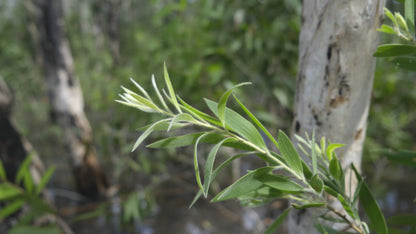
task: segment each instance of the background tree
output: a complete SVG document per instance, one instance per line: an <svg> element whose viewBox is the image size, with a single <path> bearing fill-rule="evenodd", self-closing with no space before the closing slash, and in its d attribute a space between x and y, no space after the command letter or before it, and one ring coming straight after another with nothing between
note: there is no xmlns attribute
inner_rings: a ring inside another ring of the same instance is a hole
<svg viewBox="0 0 416 234"><path fill-rule="evenodd" d="M46 78L46 89L52 109L52 118L61 126L69 153L71 157L72 166L77 186L80 192L85 195L94 198L105 195L108 184L107 180L99 165L92 138L92 131L88 120L84 112L84 101L80 85L74 70L73 60L66 34L61 0L35 0L33 4L37 7L36 12L36 23L41 51L43 68Z"/></svg>
<svg viewBox="0 0 416 234"><path fill-rule="evenodd" d="M302 26L300 34L298 71L292 132L302 136L307 133L311 136L314 131L318 140L324 135L332 142L339 142L345 144L338 152L343 168L348 168L352 162L357 168L361 168L361 159L367 124L374 75L375 63L374 53L379 43L379 33L377 29L382 25L384 0L329 1L303 1L302 18ZM315 221L309 210L307 215L300 211L291 217L288 230L292 233L310 233ZM354 191L357 180L348 181L355 177L346 174L347 185L351 184ZM333 204L340 209L342 204ZM353 173L350 169L346 173Z"/></svg>

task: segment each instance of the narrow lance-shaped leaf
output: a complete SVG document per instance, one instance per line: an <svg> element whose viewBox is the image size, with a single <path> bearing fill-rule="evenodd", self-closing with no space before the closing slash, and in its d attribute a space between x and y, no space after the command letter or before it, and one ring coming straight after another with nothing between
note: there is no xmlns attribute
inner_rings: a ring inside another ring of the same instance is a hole
<svg viewBox="0 0 416 234"><path fill-rule="evenodd" d="M33 191L34 185L33 179L31 173L30 175L30 171L29 167L32 159L33 154L29 154L20 166L16 176L16 181L15 179L16 184L21 184L19 183L23 182L24 188L30 193Z"/></svg>
<svg viewBox="0 0 416 234"><path fill-rule="evenodd" d="M133 78L130 78L131 82L139 89L148 100L152 101L151 97L149 95L143 87L141 86L136 82L135 81Z"/></svg>
<svg viewBox="0 0 416 234"><path fill-rule="evenodd" d="M310 183L311 187L318 193L322 193L324 184L322 180L323 179L320 179L318 174L316 174L311 178Z"/></svg>
<svg viewBox="0 0 416 234"><path fill-rule="evenodd" d="M257 177L255 178L262 182L266 185L272 188L283 191L290 192L298 192L303 190L302 186L292 181L286 177L281 175L271 174L264 174Z"/></svg>
<svg viewBox="0 0 416 234"><path fill-rule="evenodd" d="M315 132L313 131L311 146L311 151L312 167L312 171L315 176L318 172L318 169L317 154L315 138ZM321 190L322 192L322 187Z"/></svg>
<svg viewBox="0 0 416 234"><path fill-rule="evenodd" d="M283 131L279 130L278 139L278 147L281 153L282 158L284 159L286 163L299 177L303 178L303 171L302 162L296 150L288 137Z"/></svg>
<svg viewBox="0 0 416 234"><path fill-rule="evenodd" d="M194 149L194 167L196 180L198 185L200 189L200 190L204 191L202 184L199 170L198 159L198 145L200 140L211 133L208 132L203 134L196 140L196 141Z"/></svg>
<svg viewBox="0 0 416 234"><path fill-rule="evenodd" d="M254 115L250 112L236 96L234 96L235 100L237 101L240 106L244 111L257 126L258 127L262 130L275 145L277 148L278 146L276 139L272 136L272 135L264 126Z"/></svg>
<svg viewBox="0 0 416 234"><path fill-rule="evenodd" d="M226 113L225 111L226 119L226 124L230 129L249 141L256 146L264 150L264 151L268 151L268 150L261 135L251 122L246 119L236 112L226 107ZM206 102L211 111L218 116L217 103L207 99L205 99Z"/></svg>
<svg viewBox="0 0 416 234"><path fill-rule="evenodd" d="M7 182L3 182L5 183L0 183L0 201L6 200L22 194L23 192L18 186Z"/></svg>
<svg viewBox="0 0 416 234"><path fill-rule="evenodd" d="M215 159L218 151L225 141L229 140L231 139L228 138L224 139L214 146L209 153L205 165L204 182L203 187L203 191L204 197L207 197L208 192L210 184L211 184L213 175L213 168Z"/></svg>
<svg viewBox="0 0 416 234"><path fill-rule="evenodd" d="M23 199L17 199L10 203L9 203L0 210L0 220L5 219L3 218L7 217L12 214L19 210L25 203Z"/></svg>
<svg viewBox="0 0 416 234"><path fill-rule="evenodd" d="M274 233L277 229L282 223L285 220L292 208L292 206L290 206L282 212L279 216L269 227L264 233L265 234L270 234Z"/></svg>
<svg viewBox="0 0 416 234"><path fill-rule="evenodd" d="M330 161L331 161L333 157L334 150L336 149L344 146L344 144L332 143L330 144L329 144L327 149L326 150L326 154L329 162Z"/></svg>
<svg viewBox="0 0 416 234"><path fill-rule="evenodd" d="M222 124L225 129L225 117L226 104L230 95L235 88L245 85L247 85L252 84L249 82L244 82L246 83L241 83L232 87L222 95L218 103L218 117Z"/></svg>
<svg viewBox="0 0 416 234"><path fill-rule="evenodd" d="M227 166L233 161L238 158L254 153L252 152L247 152L245 153L236 155L230 158L229 158L218 166L213 172L211 177L211 181L213 181L221 170L222 170ZM193 200L189 207L192 207L196 202L202 194L202 190L199 190L199 191Z"/></svg>
<svg viewBox="0 0 416 234"><path fill-rule="evenodd" d="M183 113L182 112L179 105L177 101L176 95L173 88L169 75L167 70L166 63L164 63L164 76L166 85L168 89L168 90L172 103L175 107L179 113Z"/></svg>
<svg viewBox="0 0 416 234"><path fill-rule="evenodd" d="M159 112L160 110L160 108L154 104L154 102L150 99L148 99L129 90L130 89L124 88L122 85L122 89L127 93L125 95L124 93L124 98L122 97L124 99L130 100L134 102L136 102L140 105L147 107L155 112Z"/></svg>
<svg viewBox="0 0 416 234"><path fill-rule="evenodd" d="M388 232L387 225L384 217L379 206L378 205L372 194L368 188L365 182L364 182L361 187L359 194L360 203L361 203L368 217L373 225L374 229L376 230L378 234L387 234ZM354 165L352 164L352 168L359 182L360 181L363 180Z"/></svg>
<svg viewBox="0 0 416 234"><path fill-rule="evenodd" d="M338 194L337 197L338 199L341 203L344 209L353 219L357 219L358 217L356 213L351 209L350 205L344 197L340 194Z"/></svg>
<svg viewBox="0 0 416 234"><path fill-rule="evenodd" d="M405 12L405 16L406 22L410 28L410 32L414 38L415 21L415 17L414 10L415 6L414 4L414 0L405 0L404 10Z"/></svg>
<svg viewBox="0 0 416 234"><path fill-rule="evenodd" d="M181 103L186 111L193 115L194 117L199 119L203 121L207 121L217 126L221 126L221 122L207 114L203 112L198 110L187 103L178 96L178 98Z"/></svg>
<svg viewBox="0 0 416 234"><path fill-rule="evenodd" d="M192 116L186 113L180 113L182 114L175 115L172 119L167 130L168 131L176 124L179 122L183 121L188 122L194 124L197 122Z"/></svg>
<svg viewBox="0 0 416 234"><path fill-rule="evenodd" d="M153 132L153 128L154 128L158 125L171 120L170 118L166 119L163 119L156 122L148 128L147 128L145 132L143 132L135 143L132 150L133 152L149 135Z"/></svg>
<svg viewBox="0 0 416 234"><path fill-rule="evenodd" d="M47 184L48 183L56 168L53 166L51 166L44 174L41 179L40 183L37 185L35 193L38 195L40 194Z"/></svg>
<svg viewBox="0 0 416 234"><path fill-rule="evenodd" d="M165 108L166 111L171 112L169 108L163 98L163 97L160 92L155 81L155 78L153 74L151 78L152 84L157 95L159 99L159 100L164 108Z"/></svg>
<svg viewBox="0 0 416 234"><path fill-rule="evenodd" d="M147 145L147 147L154 148L174 148L186 146L190 145L194 145L199 136L204 133L192 133L176 137L172 137L160 140ZM249 151L253 151L253 148L233 138L223 144L225 146L233 148L238 149ZM212 144L216 144L223 139L227 137L227 136L221 134L215 133L211 133L210 135L203 138L200 142Z"/></svg>
<svg viewBox="0 0 416 234"><path fill-rule="evenodd" d="M377 50L374 54L375 57L384 57L399 56L408 55L416 53L416 47L412 45L398 44L383 44L385 45L380 45L377 49Z"/></svg>
<svg viewBox="0 0 416 234"><path fill-rule="evenodd" d="M396 19L391 11L386 8L384 8L385 15L389 18L390 18L390 19L393 23L398 30L399 28L399 26Z"/></svg>
<svg viewBox="0 0 416 234"><path fill-rule="evenodd" d="M396 32L391 26L383 24L384 25L380 26L382 27L376 30L378 31L390 34L396 34Z"/></svg>
<svg viewBox="0 0 416 234"><path fill-rule="evenodd" d="M243 196L249 193L258 189L263 186L263 183L256 179L257 176L270 172L273 168L274 167L264 167L257 169L248 173L232 184L215 196L211 201L214 202L222 201Z"/></svg>

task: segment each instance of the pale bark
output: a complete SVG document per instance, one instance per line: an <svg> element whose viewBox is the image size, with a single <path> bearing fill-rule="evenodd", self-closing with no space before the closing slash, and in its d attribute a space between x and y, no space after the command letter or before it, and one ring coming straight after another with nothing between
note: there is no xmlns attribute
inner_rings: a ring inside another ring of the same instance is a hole
<svg viewBox="0 0 416 234"><path fill-rule="evenodd" d="M323 135L332 142L347 144L337 152L343 168L348 168L352 162L359 169L361 165L361 156L366 130L366 125L374 76L375 60L372 55L375 51L379 41L379 36L376 30L381 24L383 17L383 8L386 0L308 0L303 2L302 23L299 45L299 62L292 133L304 136L306 131L311 137L313 130L318 141ZM290 233L311 233L317 220L312 217L314 212L308 211L307 213L295 212L289 219L289 225L288 229ZM354 189L357 180L349 181L351 171L347 169L346 184L347 189L351 183ZM334 203L335 207L342 209L338 204Z"/></svg>
<svg viewBox="0 0 416 234"><path fill-rule="evenodd" d="M63 16L61 0L34 0L37 11L37 29L39 32L39 41L42 53L42 57L43 65L46 77L46 86L48 95L52 108L54 118L63 130L64 137L71 160L77 186L81 193L93 198L104 195L107 185L106 178L99 166L92 140L92 131L88 120L84 112L84 104L83 97L80 85L74 71L72 55L66 35Z"/></svg>

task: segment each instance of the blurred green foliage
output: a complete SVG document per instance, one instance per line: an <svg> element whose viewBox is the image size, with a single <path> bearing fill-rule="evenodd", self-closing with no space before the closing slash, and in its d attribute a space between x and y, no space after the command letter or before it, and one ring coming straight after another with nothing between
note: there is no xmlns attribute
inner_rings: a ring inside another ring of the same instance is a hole
<svg viewBox="0 0 416 234"><path fill-rule="evenodd" d="M137 137L139 133L131 132L131 128L140 127L154 117L118 105L114 102L120 90L119 84L130 87L129 76L139 81L146 89L150 87L150 74L161 70L163 62L167 63L174 85L190 103L198 103L201 97L219 98L223 91L240 82L250 81L254 84L244 94L238 93L242 100L264 122L273 135L277 135L277 129L290 130L297 64L297 48L300 25L301 0L176 0L120 1L119 37L121 60L117 63L113 63L107 30L107 15L109 10L107 2L95 0L79 1L65 1L66 25L75 65L75 71L81 82L84 94L86 112L92 124L96 148L105 166L110 168L112 181L124 185L123 193L131 190L141 183L145 185L151 183L150 175L162 175L168 173L167 163L170 159L181 161L181 155L174 151L169 155L143 148L130 154L131 144ZM61 161L65 154L59 135L61 129L49 123L49 109L45 91L42 72L39 67L36 44L31 33L33 29L33 17L28 12L28 1L0 1L0 72L15 94L14 113L18 127L31 142L44 160ZM398 70L393 63L379 59L377 67L364 158L366 171L386 170L379 153L373 149L387 148L416 150L416 112L414 106L416 99L414 72ZM390 1L388 5L400 7L395 1ZM383 35L383 41L393 40ZM162 73L155 73L156 78L162 77ZM202 102L198 108L205 108ZM394 172L399 169L388 168ZM143 178L138 181L131 178Z"/></svg>

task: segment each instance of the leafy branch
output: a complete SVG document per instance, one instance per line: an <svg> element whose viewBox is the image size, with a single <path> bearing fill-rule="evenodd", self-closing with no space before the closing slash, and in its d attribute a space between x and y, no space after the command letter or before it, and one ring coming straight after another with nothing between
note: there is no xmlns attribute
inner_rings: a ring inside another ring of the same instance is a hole
<svg viewBox="0 0 416 234"><path fill-rule="evenodd" d="M343 145L329 142L323 137L319 143L315 142L314 136L303 138L296 136L299 143L298 147L310 160L311 164L303 160L289 138L283 131L279 131L277 140L236 96L232 96L247 117L227 107L227 103L234 89L251 83L244 83L239 84L226 91L217 102L207 99L203 99L213 115L205 113L193 107L177 96L174 89L165 65L164 70L164 79L168 92L159 90L153 75L151 79L154 91L158 99L157 104L143 88L132 79L140 94L123 87L124 93L120 95L119 103L138 109L145 112L161 114L166 117L143 128L143 132L134 144L133 150L140 146L153 131L167 131L192 126L200 130L196 132L170 137L151 143L146 147L157 148L172 148L194 145L193 161L196 181L200 190L196 195L191 206L202 196L207 197L210 186L220 171L229 165L233 160L248 155L256 155L264 161L266 165L251 171L246 174L213 197L210 201L215 202L236 198L248 205L261 205L278 198L285 198L294 201L291 205L269 228L266 234L276 229L292 208L301 209L316 207L327 209L326 215L321 215L321 219L332 220L337 217L336 222L344 223L350 229L358 233L369 233L368 225L361 220L357 208L358 199L365 200L364 208L375 230L380 233L387 233L386 223L378 206L360 175L356 172L356 177L360 182L352 196L346 194L344 172L338 159L335 154L335 150ZM214 163L221 147L229 147L245 151L229 157L215 168ZM206 143L214 145L209 152L206 158L203 177L201 175L198 148L201 143ZM332 196L342 204L343 210L337 210L329 205L327 201L328 196ZM266 136L279 151L274 151L267 147L262 134Z"/></svg>

